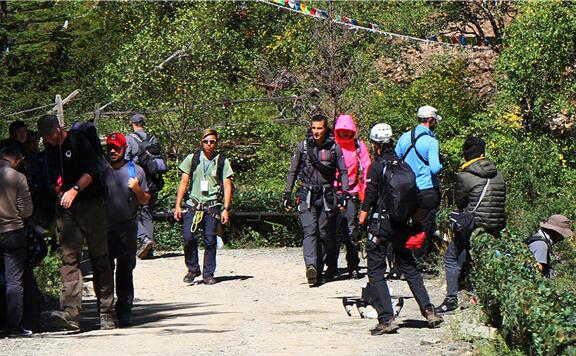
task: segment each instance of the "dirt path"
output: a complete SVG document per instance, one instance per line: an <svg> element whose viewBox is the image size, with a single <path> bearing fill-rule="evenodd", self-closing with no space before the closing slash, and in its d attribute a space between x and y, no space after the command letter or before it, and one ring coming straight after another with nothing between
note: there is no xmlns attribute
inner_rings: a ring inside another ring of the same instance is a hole
<svg viewBox="0 0 576 356"><path fill-rule="evenodd" d="M452 341L451 319L440 329L428 329L413 298L407 300L399 321L404 324L397 334L374 337L369 335L369 330L376 325L376 320L360 319L355 309L352 317L347 316L341 304L341 297L358 295L367 278L358 281L345 279L337 280L317 288L309 288L305 282L301 249L220 250L218 257L217 284L212 286L201 284L187 285L182 282L185 270L182 256L166 256L151 260L139 261L135 273L136 298L134 316L135 327L108 331L98 331L91 282L85 284L85 308L80 333L40 333L29 339L0 339L0 354L26 355L30 354L57 355L77 353L81 355L150 355L178 355L183 354L206 355L220 354L225 355L292 354L321 355L441 355L462 355L469 349L466 343ZM441 302L443 291L440 281L426 281L433 301L437 304ZM406 283L402 281L392 281L395 295L411 296ZM341 258L340 265L346 266Z"/></svg>

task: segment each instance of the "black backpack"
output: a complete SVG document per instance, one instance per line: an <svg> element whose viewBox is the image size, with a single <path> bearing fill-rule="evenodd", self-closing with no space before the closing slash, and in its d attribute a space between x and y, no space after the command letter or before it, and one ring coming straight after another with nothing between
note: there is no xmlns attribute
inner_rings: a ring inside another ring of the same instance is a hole
<svg viewBox="0 0 576 356"><path fill-rule="evenodd" d="M409 220L415 213L419 205L419 192L416 182L416 177L410 166L402 160L384 161L384 165L380 189L380 197L385 197L379 203L386 211L389 217L392 222L403 223Z"/></svg>
<svg viewBox="0 0 576 356"><path fill-rule="evenodd" d="M162 148L159 142L154 136L143 133L142 137L138 131L130 135L130 136L134 138L138 144L139 148L138 153L135 155L138 157L137 162L143 169L145 173L149 189L152 191L160 191L164 185L163 174L169 169L165 159L162 154Z"/></svg>
<svg viewBox="0 0 576 356"><path fill-rule="evenodd" d="M226 158L225 154L220 152L221 153L217 153L216 172L216 179L220 188L218 194L217 201L222 202L224 194L223 173L224 166ZM188 173L192 180L192 176L194 172L199 165L200 161L201 150L198 150L193 154L190 171Z"/></svg>
<svg viewBox="0 0 576 356"><path fill-rule="evenodd" d="M106 172L110 167L109 163L107 159L103 148L102 143L96 129L95 125L91 122L83 122L77 121L72 124L69 133L73 134L76 133L83 135L88 141L92 147L96 154L99 184L105 189L105 176Z"/></svg>

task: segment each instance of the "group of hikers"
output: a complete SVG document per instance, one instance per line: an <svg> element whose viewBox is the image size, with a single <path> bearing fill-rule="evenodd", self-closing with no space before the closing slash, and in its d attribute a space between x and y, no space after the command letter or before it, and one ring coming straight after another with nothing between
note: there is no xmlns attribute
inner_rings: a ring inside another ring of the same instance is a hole
<svg viewBox="0 0 576 356"><path fill-rule="evenodd" d="M152 210L163 184L162 175L167 169L159 140L144 131L145 116L137 113L129 118L133 133L114 132L105 137L105 151L93 124L76 122L67 130L54 115L44 115L37 122L37 132L29 130L23 121L14 121L9 128L9 138L0 142L0 253L3 260L0 322L8 336L28 336L39 330L40 294L32 271L46 255L45 233L55 225L57 238L49 244L59 250L62 257L60 302L61 310L50 312L50 328L79 330L83 288L81 264L85 240L90 259L101 329L131 326L134 295L133 272L137 258L151 257L154 248ZM284 209L297 209L303 232L302 241L306 280L312 288L335 278L338 273L339 243L345 244L348 276L354 279L361 279L359 242L364 231L368 232L366 243L368 279L366 290L379 322L372 334L377 335L396 332L398 325L387 280L393 273L404 276L429 326L434 328L443 322L441 314L456 310L459 275L465 261L470 261L469 234L461 234L449 244L444 257L448 295L437 308L432 304L421 275L428 272L437 232L435 219L440 205L438 173L443 169L434 129L442 118L432 106L423 106L418 111L418 126L402 134L395 145L391 127L384 123L375 125L369 133L372 150L357 136L356 124L350 115L339 115L332 132L325 114L313 114L306 138L298 143L289 168L283 199ZM230 223L234 173L229 159L217 149L220 139L215 129L205 129L200 136L199 149L189 154L178 167L181 174L174 210L174 219L182 224L186 273L182 282L192 284L200 276L204 285L215 285L217 244L224 225ZM502 175L485 155L485 144L479 137L468 137L463 146L464 165L457 178L455 223L467 213L472 215L472 226L497 236L505 225L505 184ZM554 214L528 242L544 275L551 276L550 254L552 244L572 234L569 219ZM199 264L198 245L202 237L204 245L203 265ZM298 180L296 199L292 200L292 191ZM40 152L39 139L44 143L44 151Z"/></svg>

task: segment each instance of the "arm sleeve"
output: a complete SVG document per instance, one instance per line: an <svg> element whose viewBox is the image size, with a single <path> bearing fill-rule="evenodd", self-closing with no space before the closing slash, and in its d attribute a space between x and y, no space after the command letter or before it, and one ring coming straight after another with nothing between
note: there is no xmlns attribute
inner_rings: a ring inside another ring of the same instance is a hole
<svg viewBox="0 0 576 356"><path fill-rule="evenodd" d="M33 205L31 196L28 185L26 179L24 175L19 175L18 189L17 194L17 209L21 218L26 219L32 215L33 211Z"/></svg>
<svg viewBox="0 0 576 356"><path fill-rule="evenodd" d="M149 189L145 174L145 173L142 168L135 164L135 167L137 171L137 177L142 191L147 192L149 191Z"/></svg>
<svg viewBox="0 0 576 356"><path fill-rule="evenodd" d="M234 173L231 167L231 164L229 159L227 157L224 162L223 171L223 179L227 179L228 178L232 179L232 177Z"/></svg>
<svg viewBox="0 0 576 356"><path fill-rule="evenodd" d="M442 169L443 167L441 163L440 164L439 151L439 147L438 142L437 140L432 138L430 141L428 153L428 160L431 173L435 175L439 173Z"/></svg>
<svg viewBox="0 0 576 356"><path fill-rule="evenodd" d="M455 198L455 203L458 209L461 210L465 209L468 204L469 200L469 190L466 186L464 178L464 174L465 175L469 173L462 173L462 172L457 175L456 180L455 195L454 200Z"/></svg>
<svg viewBox="0 0 576 356"><path fill-rule="evenodd" d="M192 175L193 172L190 172L193 155L194 154L189 154L189 155L185 157L185 158L178 167L181 172L187 174Z"/></svg>
<svg viewBox="0 0 576 356"><path fill-rule="evenodd" d="M371 159L366 144L362 141L360 141L360 159L363 169L363 173L362 182L366 182L366 181L371 163ZM367 184L363 184L364 190Z"/></svg>
<svg viewBox="0 0 576 356"><path fill-rule="evenodd" d="M335 149L337 157L337 163L338 169L340 176L339 178L341 183L343 193L344 192L348 192L349 188L349 183L347 167L345 162L343 153L341 148L338 144L337 146L336 144Z"/></svg>
<svg viewBox="0 0 576 356"><path fill-rule="evenodd" d="M87 174L91 176L93 180L99 179L98 174L98 167L97 154L96 152L86 137L79 133L75 135L75 139L80 152L80 157L83 158L79 160L81 172L80 176L83 174ZM103 184L105 183L101 182Z"/></svg>
<svg viewBox="0 0 576 356"><path fill-rule="evenodd" d="M366 182L366 192L363 204L362 205L362 211L369 212L376 203L378 198L378 184L381 172L381 166L378 162L373 162L370 167L370 168Z"/></svg>
<svg viewBox="0 0 576 356"><path fill-rule="evenodd" d="M303 144L301 141L297 146L294 154L292 157L290 166L288 171L285 188L284 192L292 192L298 173L301 168L301 164L300 160L303 148Z"/></svg>

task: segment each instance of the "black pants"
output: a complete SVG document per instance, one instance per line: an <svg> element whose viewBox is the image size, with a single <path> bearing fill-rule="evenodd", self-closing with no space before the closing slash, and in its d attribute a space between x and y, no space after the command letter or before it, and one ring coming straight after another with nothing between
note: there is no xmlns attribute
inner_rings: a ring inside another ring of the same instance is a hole
<svg viewBox="0 0 576 356"><path fill-rule="evenodd" d="M423 246L419 249L412 250L419 264L421 264L427 261L434 249L433 236L436 230L436 215L439 209L440 201L440 191L436 188L420 190L419 194L420 204L417 215L418 217L418 222L421 226L422 230L425 232L426 236Z"/></svg>
<svg viewBox="0 0 576 356"><path fill-rule="evenodd" d="M23 283L24 273L26 262L26 238L24 229L0 233L0 252L4 258L4 264L5 268L4 273L6 285L6 303L5 307L6 315L6 324L9 329L14 329L22 327L23 311L23 300L24 296Z"/></svg>
<svg viewBox="0 0 576 356"><path fill-rule="evenodd" d="M394 313L387 283L385 276L387 271L387 257L389 246L387 241L392 240L393 247L397 265L399 269L405 277L410 289L418 304L421 312L424 316L425 310L432 307L428 293L426 289L422 278L418 270L416 261L412 253L402 245L409 230L404 226L392 226L394 236L383 237L377 244L369 240L366 247L368 263L368 278L374 294L374 301L373 305L378 314L379 322L383 323L388 321L394 317Z"/></svg>
<svg viewBox="0 0 576 356"><path fill-rule="evenodd" d="M336 219L336 229L339 244L345 244L346 248L346 258L348 273L358 268L360 262L358 245L353 244L351 240L351 236L358 227L358 218L356 202L356 198L349 200L345 211L338 211ZM339 247L336 248L336 257L339 253Z"/></svg>
<svg viewBox="0 0 576 356"><path fill-rule="evenodd" d="M136 264L137 236L137 230L138 228L137 221L132 221L119 226L109 226L107 232L110 262L113 272L115 268L116 296L115 310L119 319L130 318L132 310L134 295L133 272Z"/></svg>

